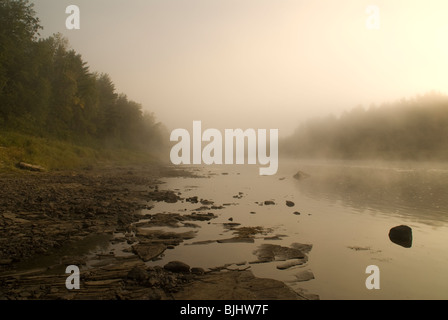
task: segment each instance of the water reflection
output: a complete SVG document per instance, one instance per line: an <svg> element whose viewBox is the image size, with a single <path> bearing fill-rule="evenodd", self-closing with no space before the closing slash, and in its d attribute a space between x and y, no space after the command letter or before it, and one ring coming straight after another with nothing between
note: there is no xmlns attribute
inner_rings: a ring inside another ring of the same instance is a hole
<svg viewBox="0 0 448 320"><path fill-rule="evenodd" d="M405 216L428 224L437 225L448 222L448 171L432 167L431 169L413 169L359 166L326 166L308 165L300 168L310 176L306 179L298 180L294 183L300 191L313 198L321 199L323 198L333 202L340 201L344 205L352 207L360 211L371 209L379 210L387 214Z"/></svg>

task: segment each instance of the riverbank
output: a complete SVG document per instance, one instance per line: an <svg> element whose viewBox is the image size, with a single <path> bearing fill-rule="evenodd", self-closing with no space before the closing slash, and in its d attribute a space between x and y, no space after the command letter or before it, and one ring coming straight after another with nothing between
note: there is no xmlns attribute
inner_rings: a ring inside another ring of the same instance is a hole
<svg viewBox="0 0 448 320"><path fill-rule="evenodd" d="M212 202L195 197L184 199L179 191L158 189L164 177L191 177L193 173L156 165L142 166L114 166L76 171L23 173L6 173L0 176L1 189L0 194L0 299L51 299L147 299L151 300L168 299L304 299L316 297L301 295L278 280L256 278L245 265L240 268L219 267L212 270L179 262L152 267L147 262L155 259L167 250L173 250L185 240L193 238L196 229L216 218L217 214L200 210L183 214L151 212L152 203L160 201L170 203L180 201L212 206ZM64 272L67 265L75 265L81 268L81 290L67 290L64 283L69 275ZM252 229L240 229L229 242L250 241L254 235L263 231ZM179 225L192 231L180 232L167 232L148 229L155 226L175 228ZM306 258L298 248L287 251L295 258ZM282 250L280 246L268 253L268 259L275 258L275 251ZM258 263L266 261L266 250L260 257ZM217 204L213 209L221 210ZM102 244L104 249L97 249Z"/></svg>

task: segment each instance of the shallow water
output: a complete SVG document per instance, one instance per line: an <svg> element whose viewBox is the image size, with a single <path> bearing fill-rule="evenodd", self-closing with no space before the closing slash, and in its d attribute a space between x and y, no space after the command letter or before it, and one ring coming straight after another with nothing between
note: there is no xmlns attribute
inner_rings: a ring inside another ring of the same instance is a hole
<svg viewBox="0 0 448 320"><path fill-rule="evenodd" d="M448 190L448 165L439 164L341 162L281 161L277 176L258 176L258 166L218 166L193 168L205 178L168 178L159 189L176 190L184 197L194 196L213 201L217 205L226 204L223 210L209 210L204 212L213 212L219 216L209 222L200 222L196 237L183 243L172 250L166 250L162 259L148 264L161 265L172 260L181 260L192 266L211 268L230 263L250 262L257 259L253 252L262 243L269 243L289 246L293 243L307 243L313 245L307 265L286 270L277 270L278 261L260 264L249 264L255 275L286 281L293 289L303 288L309 293L318 294L321 299L448 299L448 293ZM231 218L236 223L249 227L264 227L267 234L257 235L254 243L212 243L197 245L191 244L198 241L232 238L234 233L223 226ZM412 248L404 248L390 241L388 235L390 229L399 225L407 225L412 228L413 239ZM190 212L202 205L183 202L173 204L155 203L153 209L143 213L174 212ZM380 271L380 290L367 290L365 283L368 276L365 272L368 265L377 265ZM304 270L312 270L316 279L297 283L295 275ZM308 173L310 177L299 181L292 176L299 170ZM265 236L279 235L280 240L264 240ZM277 204L259 206L266 200L272 200ZM295 207L286 207L286 199L295 202ZM177 229L172 231L178 232L187 230Z"/></svg>

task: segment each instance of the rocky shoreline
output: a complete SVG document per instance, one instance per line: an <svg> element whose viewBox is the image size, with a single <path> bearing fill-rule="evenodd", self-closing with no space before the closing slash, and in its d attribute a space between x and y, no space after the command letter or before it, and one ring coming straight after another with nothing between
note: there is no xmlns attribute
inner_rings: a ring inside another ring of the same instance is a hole
<svg viewBox="0 0 448 320"><path fill-rule="evenodd" d="M180 261L173 261L161 266L150 266L145 263L176 247L185 240L195 238L195 228L216 218L215 214L205 209L221 210L223 206L215 206L212 201L195 198L182 199L179 192L158 189L163 177L191 176L192 173L167 167L147 166L143 167L108 167L72 172L9 173L0 176L2 187L0 191L0 300L35 300L80 299L84 300L111 299L143 300L266 299L315 299L316 296L297 293L280 281L256 278L246 266L231 268L227 265L206 271L199 266L191 267ZM250 263L261 263L274 260L283 260L285 268L306 263L306 255L312 247L300 245L289 248L273 245L264 245L255 252L259 259ZM202 205L192 213L153 213L142 215L139 211L151 208L151 203L159 201L173 203L181 200ZM226 227L234 231L234 238L216 241L238 242L253 241L253 236L264 232L254 228L241 227L230 222ZM68 276L64 271L67 265L81 266L81 290L68 290L64 284ZM109 248L111 244L124 250L119 254L113 251L88 255L88 246L97 245L102 241ZM154 227L187 228L192 231L178 232L154 230Z"/></svg>

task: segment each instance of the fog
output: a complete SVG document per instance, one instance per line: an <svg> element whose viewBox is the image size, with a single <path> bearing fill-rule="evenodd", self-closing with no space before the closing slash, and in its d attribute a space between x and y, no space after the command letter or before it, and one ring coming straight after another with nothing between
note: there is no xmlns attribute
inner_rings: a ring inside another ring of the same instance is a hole
<svg viewBox="0 0 448 320"><path fill-rule="evenodd" d="M109 74L120 92L125 92L131 99L140 103L171 130L178 128L191 129L193 120L200 120L205 127L221 129L228 128L279 128L281 136L289 135L304 121L315 116L337 115L358 105L380 104L436 90L444 93L448 92L446 77L448 73L448 23L446 19L448 4L445 0L421 1L351 0L331 1L221 0L217 1L201 0L175 1L121 0L70 1L35 0L35 9L44 29L40 36L46 37L58 32L62 33L89 64L91 70ZM65 8L75 3L81 11L81 30L67 30ZM379 29L370 30L365 26L370 14L365 11L370 4L379 7Z"/></svg>

